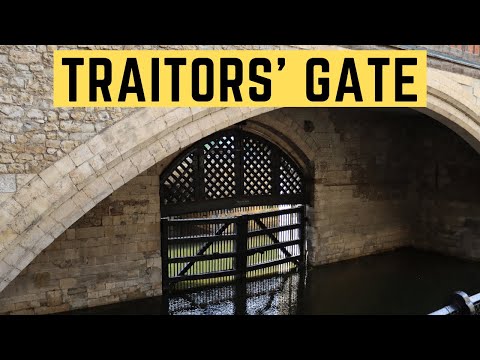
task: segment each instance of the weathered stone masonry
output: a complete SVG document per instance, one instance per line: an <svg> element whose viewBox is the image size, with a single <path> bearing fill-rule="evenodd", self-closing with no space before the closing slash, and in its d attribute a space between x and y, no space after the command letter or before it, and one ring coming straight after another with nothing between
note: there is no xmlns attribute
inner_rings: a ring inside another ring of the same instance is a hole
<svg viewBox="0 0 480 360"><path fill-rule="evenodd" d="M413 142L402 130L414 120L400 115L387 124L385 116L344 114L340 111L288 109L273 112L267 108L197 109L108 109L52 108L52 46L0 46L0 292L0 312L51 312L124 300L130 297L148 296L159 292L158 271L158 220L139 230L138 226L153 214L139 201L137 191L146 191L148 185L144 183L138 189L136 181L151 181L152 191L156 180L136 180L140 173L152 176L153 167L202 137L259 114L265 114L253 120L276 127L307 154L315 170L315 189L310 210L309 245L311 263L317 264L340 260L410 244L475 258L475 195L466 202L464 194L437 195L434 201L427 195L419 195L430 175L419 170L430 158L419 157L411 150L421 148L418 138ZM471 77L429 68L428 109L422 111L452 128L480 152L480 81ZM458 178L452 160L439 171L444 178L455 179L450 184L466 184L469 174ZM461 155L473 172L477 165L474 156ZM454 148L466 155L469 148L461 141ZM326 48L311 46L273 46L269 48ZM116 246L121 234L124 244L136 243L138 247ZM412 229L422 229L420 239L411 238ZM137 235L120 233L130 225L131 233L137 224ZM117 207L117 194L123 194L124 205ZM431 139L441 145L443 132ZM151 193L148 200L152 205L159 200ZM412 221L413 209L422 213ZM437 244L433 234L439 234L443 239ZM35 266L48 269L44 271L35 271ZM120 232L111 237L111 228ZM88 256L94 261L81 262ZM447 215L457 208L455 216ZM419 131L414 123L412 132ZM312 121L307 127L304 120ZM99 48L125 48L107 46Z"/></svg>
<svg viewBox="0 0 480 360"><path fill-rule="evenodd" d="M308 215L309 219L308 235L310 264L317 265L365 255L409 245L411 240L411 217L414 198L410 183L411 148L413 140L410 136L414 122L420 115L412 112L394 113L349 109L283 109L253 118L252 122L261 122L284 133L308 155L314 169L313 180L313 193Z"/></svg>
<svg viewBox="0 0 480 360"><path fill-rule="evenodd" d="M252 118L244 125L247 130L259 133L287 149L294 143L308 158L313 172L314 191L311 198L309 233L309 260L313 266L416 244L415 238L419 233L417 218L422 204L419 195L425 192L421 174L428 173L429 161L439 154L427 153L417 161L412 161L417 150L424 146L424 138L440 142L455 137L450 131L427 117L412 111L391 112L347 109L282 109ZM168 160L151 167L145 174L139 175L101 202L73 225L36 258L0 295L0 311L14 313L47 313L103 304L159 294L161 290L160 258L159 253L160 208L158 190L158 177ZM264 131L267 127L281 132L284 142ZM470 148L460 139L460 152Z"/></svg>
<svg viewBox="0 0 480 360"><path fill-rule="evenodd" d="M161 294L160 222L159 173L163 165L157 164L143 174L136 177L101 202L60 236L33 261L0 295L0 311L16 314L39 314L63 311L152 296Z"/></svg>
<svg viewBox="0 0 480 360"><path fill-rule="evenodd" d="M418 195L418 205L415 224L416 236L413 240L416 247L469 259L480 260L480 155L454 133L440 126L426 126L429 124L419 124L416 134L417 138L415 145L416 162L418 163L414 179Z"/></svg>
<svg viewBox="0 0 480 360"><path fill-rule="evenodd" d="M32 45L10 46L0 45L0 126L0 174L19 174L38 173L107 127L136 110L129 108L53 108L53 50L58 49L194 49L199 46L56 46ZM243 46L239 48L259 48L254 46ZM268 48L281 48L275 45ZM222 48L211 46L207 48Z"/></svg>

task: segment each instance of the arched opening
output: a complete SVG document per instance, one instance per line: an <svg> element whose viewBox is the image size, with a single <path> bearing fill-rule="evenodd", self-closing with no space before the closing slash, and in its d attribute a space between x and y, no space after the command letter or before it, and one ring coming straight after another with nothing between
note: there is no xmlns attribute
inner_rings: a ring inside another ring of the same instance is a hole
<svg viewBox="0 0 480 360"><path fill-rule="evenodd" d="M176 290L250 278L273 273L286 272L303 267L306 258L305 239L305 205L308 199L305 175L292 157L270 141L244 129L240 125L214 134L197 142L179 155L160 176L160 191L162 222L161 232L164 290Z"/></svg>
<svg viewBox="0 0 480 360"><path fill-rule="evenodd" d="M0 255L0 291L17 286L15 278L31 265L43 259L43 253L70 229L83 217L121 188L151 167L162 162L199 139L261 114L276 116L278 108L214 108L171 109L149 108L135 112L100 133L36 176L13 196L4 201L0 209L0 237L2 241ZM349 175L343 178L341 171L349 172L360 180L363 169L351 161L347 162L350 169L343 169L338 160L327 155L343 140L332 133L332 143L320 151L327 156L317 161L314 170L319 191L313 190L311 198L316 199L330 191L339 194L340 206L332 206L333 202L322 199L317 203L312 203L312 213L307 216L316 221L307 227L307 238L317 239L309 245L309 262L316 265L359 256L365 251L383 251L384 248L375 243L376 235L386 234L394 245L402 228L389 231L382 229L377 230L344 222L344 217L335 225L325 216L327 207L338 213L345 207L344 195L352 194L354 198L365 199L366 206L390 193L371 191L367 183L359 183L357 188L340 190L340 185L351 186ZM480 135L478 97L473 90L477 85L464 84L451 74L429 68L427 109L421 110L452 129L479 153ZM447 221L457 219L458 232L449 225L441 229L446 251L463 257L470 253L474 259L480 257L475 241L476 219L459 211L467 206L452 204L451 209L459 209L457 217L442 217ZM322 147L323 139L316 145L300 128L309 133L310 126L304 126L307 119L303 114L296 122L280 117L269 122L268 126L279 134L273 142L291 154L291 147L281 140L282 133L293 139L289 142L300 146L310 160L316 158L318 146ZM452 252L452 234L462 238L469 251ZM332 225L347 229L353 225L351 236L338 235ZM394 204L400 204L397 195L401 193L400 183L390 196ZM435 249L436 243L428 244L422 239L413 245ZM423 203L438 213L441 208L428 199ZM322 175L327 164L332 164L332 173L327 179ZM439 163L438 174L439 188L443 186L442 169ZM384 164L383 156L372 158L371 164ZM56 278L49 291L61 291ZM422 223L430 228L441 218L435 214L435 221ZM372 230L365 243L359 242L359 237ZM384 215L385 211L380 208L374 218L378 225L378 215ZM4 291L5 305L13 304ZM406 210L405 214L415 218L416 212ZM305 170L302 160L295 156L296 162ZM116 301L105 296L101 303ZM409 152L410 159L417 159L416 154ZM155 213L155 221L160 221L160 214ZM430 218L432 213L428 210L423 213ZM86 306L75 303L72 307ZM324 251L327 244L331 252ZM150 207L159 211L160 206ZM37 289L44 295L44 288ZM467 195L473 202L475 197ZM49 312L57 311L48 307ZM91 171L81 172L91 167ZM158 186L158 173L155 181ZM121 220L118 226L124 226ZM461 231L468 226L469 230Z"/></svg>

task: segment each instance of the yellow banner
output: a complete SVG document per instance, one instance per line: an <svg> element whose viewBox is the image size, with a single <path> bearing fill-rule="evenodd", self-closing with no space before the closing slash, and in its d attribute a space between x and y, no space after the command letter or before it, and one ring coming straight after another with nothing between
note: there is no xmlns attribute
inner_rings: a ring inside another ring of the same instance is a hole
<svg viewBox="0 0 480 360"><path fill-rule="evenodd" d="M427 86L426 81L427 63L425 50L332 50L322 51L300 50L281 51L273 50L188 50L184 51L156 50L134 50L130 51L110 50L93 51L87 50L57 50L54 54L54 106L59 107L271 107L426 107Z"/></svg>

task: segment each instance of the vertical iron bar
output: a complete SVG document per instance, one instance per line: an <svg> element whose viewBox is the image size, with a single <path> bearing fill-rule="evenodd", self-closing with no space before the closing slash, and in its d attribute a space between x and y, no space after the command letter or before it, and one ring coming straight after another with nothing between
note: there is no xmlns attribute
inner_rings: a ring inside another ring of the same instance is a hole
<svg viewBox="0 0 480 360"><path fill-rule="evenodd" d="M235 314L238 315L246 315L246 301L247 303L246 289L247 252L248 229L248 217L243 215L237 218L237 226L236 249L236 258L235 264L237 272L236 291Z"/></svg>
<svg viewBox="0 0 480 360"><path fill-rule="evenodd" d="M280 194L280 168L281 164L280 155L278 151L276 149L272 148L271 166L272 186L272 195L277 196L281 195Z"/></svg>
<svg viewBox="0 0 480 360"><path fill-rule="evenodd" d="M168 261L168 218L161 218L161 234L160 241L161 253L162 275L162 286L164 294L168 292L169 284Z"/></svg>
<svg viewBox="0 0 480 360"><path fill-rule="evenodd" d="M306 238L305 234L306 230L306 225L305 221L306 213L305 215L306 209L306 205L304 204L299 208L299 212L300 231L299 229L300 243L299 245L300 249L300 260L299 264L300 268L301 268L305 267L306 261Z"/></svg>
<svg viewBox="0 0 480 360"><path fill-rule="evenodd" d="M235 178L236 197L240 197L240 198L244 196L244 180L243 176L244 168L244 163L243 138L243 134L241 130L234 131L234 154Z"/></svg>
<svg viewBox="0 0 480 360"><path fill-rule="evenodd" d="M244 278L246 273L247 265L247 253L248 227L248 218L243 215L236 219L237 223L236 249L236 259L235 268L237 272L237 278Z"/></svg>
<svg viewBox="0 0 480 360"><path fill-rule="evenodd" d="M196 179L193 181L196 181L196 186L195 191L196 201L200 201L205 199L205 186L204 157L204 148L199 146L196 150L196 154L195 158L197 159L197 166L194 168L197 172L194 176L196 175Z"/></svg>

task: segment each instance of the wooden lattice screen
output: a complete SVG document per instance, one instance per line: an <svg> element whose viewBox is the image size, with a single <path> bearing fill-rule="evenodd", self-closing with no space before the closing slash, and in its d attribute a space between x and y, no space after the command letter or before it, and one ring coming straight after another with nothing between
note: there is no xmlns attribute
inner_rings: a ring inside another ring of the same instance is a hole
<svg viewBox="0 0 480 360"><path fill-rule="evenodd" d="M176 215L196 211L232 208L239 206L249 206L271 204L299 204L305 202L305 182L300 168L288 155L275 145L261 137L240 129L232 129L217 133L194 144L175 160L165 171L161 177L161 196L162 216Z"/></svg>

